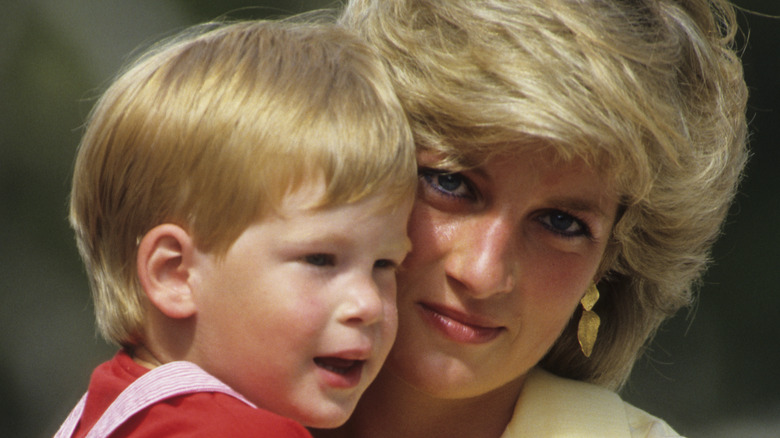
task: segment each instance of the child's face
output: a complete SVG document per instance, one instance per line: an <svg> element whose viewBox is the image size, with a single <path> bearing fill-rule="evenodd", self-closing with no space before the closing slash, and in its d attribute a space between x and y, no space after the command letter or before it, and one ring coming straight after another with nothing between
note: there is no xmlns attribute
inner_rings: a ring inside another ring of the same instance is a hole
<svg viewBox="0 0 780 438"><path fill-rule="evenodd" d="M306 207L321 197L322 187L310 185L289 196L282 206L281 215L267 218L248 227L221 260L210 254L196 252L195 257L201 268L189 277L196 294L197 309L192 360L260 406L313 427L334 427L346 421L364 390L376 376L391 347L397 328L395 271L409 250L406 228L412 200L392 211L381 208L382 198L375 196L356 204L316 211Z"/></svg>

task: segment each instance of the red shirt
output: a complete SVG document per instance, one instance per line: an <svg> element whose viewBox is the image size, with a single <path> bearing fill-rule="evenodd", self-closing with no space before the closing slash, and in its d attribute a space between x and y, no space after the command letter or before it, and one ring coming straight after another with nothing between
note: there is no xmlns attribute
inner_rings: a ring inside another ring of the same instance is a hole
<svg viewBox="0 0 780 438"><path fill-rule="evenodd" d="M312 438L305 428L297 422L265 410L254 408L229 395L216 392L201 392L168 398L137 413L111 434L111 438L131 437L135 438L184 437L286 437ZM86 402L80 422L72 438L83 438L123 390L149 370L133 361L126 352L120 351L113 359L98 366L92 374Z"/></svg>

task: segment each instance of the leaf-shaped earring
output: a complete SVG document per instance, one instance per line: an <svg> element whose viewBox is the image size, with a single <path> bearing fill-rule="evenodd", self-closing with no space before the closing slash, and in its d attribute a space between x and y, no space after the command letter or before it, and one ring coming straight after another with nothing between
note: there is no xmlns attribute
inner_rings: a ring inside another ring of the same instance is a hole
<svg viewBox="0 0 780 438"><path fill-rule="evenodd" d="M590 357L596 340L600 323L600 318L592 309L595 304L598 300L600 295L595 283L591 283L580 302L583 308L583 310L578 327L578 339L582 352L586 357Z"/></svg>

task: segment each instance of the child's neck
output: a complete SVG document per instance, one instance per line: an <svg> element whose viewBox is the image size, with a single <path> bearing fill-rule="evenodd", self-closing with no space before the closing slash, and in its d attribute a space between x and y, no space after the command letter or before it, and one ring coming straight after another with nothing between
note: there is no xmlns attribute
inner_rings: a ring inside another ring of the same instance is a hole
<svg viewBox="0 0 780 438"><path fill-rule="evenodd" d="M467 399L448 399L434 398L420 392L387 372L382 372L365 393L348 423L338 429L330 431L315 431L315 438L383 438L387 437L422 438L499 438L510 420L522 386L521 381L484 395Z"/></svg>
<svg viewBox="0 0 780 438"><path fill-rule="evenodd" d="M133 361L146 368L153 369L163 364L149 349L142 345L136 345L132 349L128 349L128 352L133 360Z"/></svg>

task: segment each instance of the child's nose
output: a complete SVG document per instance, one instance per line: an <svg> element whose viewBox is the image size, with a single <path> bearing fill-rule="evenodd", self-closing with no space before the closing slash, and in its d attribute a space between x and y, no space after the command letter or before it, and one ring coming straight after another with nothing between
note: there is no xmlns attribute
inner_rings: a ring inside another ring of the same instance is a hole
<svg viewBox="0 0 780 438"><path fill-rule="evenodd" d="M356 275L349 284L344 305L342 307L341 321L351 325L370 325L380 321L384 313L384 303L380 288L371 276Z"/></svg>

